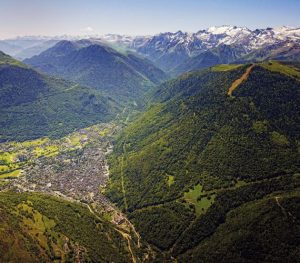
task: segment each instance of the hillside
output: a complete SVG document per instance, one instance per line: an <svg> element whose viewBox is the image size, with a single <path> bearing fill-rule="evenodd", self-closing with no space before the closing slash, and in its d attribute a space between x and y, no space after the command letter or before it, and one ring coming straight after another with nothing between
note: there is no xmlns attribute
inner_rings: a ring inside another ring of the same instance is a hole
<svg viewBox="0 0 300 263"><path fill-rule="evenodd" d="M179 262L277 262L293 262L297 262L299 256L299 236L300 230L299 211L300 191L298 190L285 193L281 192L274 194L252 202L247 203L229 212L226 216L226 222L219 227L216 232L195 248L179 258Z"/></svg>
<svg viewBox="0 0 300 263"><path fill-rule="evenodd" d="M114 154L110 157L111 179L106 195L125 211L145 240L161 250L167 255L175 256L184 255L184 262L190 261L194 256L185 252L195 249L195 260L202 251L212 251L218 244L223 252L229 244L217 242L214 246L206 247L207 238L211 236L215 241L225 230L220 225L228 221L228 216L245 205L246 212L252 201L259 200L255 208L267 218L277 217L270 210L266 210L264 198L279 191L284 195L287 190L299 189L299 159L300 98L299 93L300 83L299 69L295 64L281 63L273 61L258 64L230 65L221 65L197 72L185 74L160 86L154 95L149 109L126 127L116 142ZM277 247L293 242L288 253L283 249L281 254L274 255L274 263L289 253L297 253L299 239L293 235L290 240L282 238L282 243L272 240ZM270 239L278 234L280 238L290 227L279 218L274 224L274 229L269 229L267 224L254 231L271 231ZM253 224L258 220L264 220L263 215L255 214L259 219L251 216L244 218L245 232L248 224ZM238 236L241 246L231 253L240 253L249 236ZM244 262L255 262L249 252L242 255ZM231 224L232 235L239 229L238 221ZM258 251L253 254L259 259L262 255ZM261 237L262 245L270 241ZM275 231L278 226L283 226L279 232ZM298 220L293 227L298 228Z"/></svg>
<svg viewBox="0 0 300 263"><path fill-rule="evenodd" d="M103 218L94 215L89 212L88 208L75 202L67 201L42 194L36 193L26 193L2 192L0 195L0 207L1 211L0 220L1 224L0 235L0 262L93 262L130 262L131 256L127 247L127 242L113 226Z"/></svg>
<svg viewBox="0 0 300 263"><path fill-rule="evenodd" d="M85 85L98 89L108 95L124 102L137 100L137 103L140 103L141 96L152 87L166 79L165 73L154 66L151 62L132 53L121 53L109 47L94 41L86 40L74 41L76 42L66 41L62 41L58 43L53 47L30 59L26 59L24 62L46 73L62 77L76 82Z"/></svg>
<svg viewBox="0 0 300 263"><path fill-rule="evenodd" d="M37 138L45 136L59 136L69 133L75 129L88 126L94 123L108 121L115 117L119 109L118 103L109 98L105 97L97 91L89 88L83 87L75 83L47 76L38 72L1 52L0 57L0 108L1 112L0 121L0 141L13 140L24 140Z"/></svg>

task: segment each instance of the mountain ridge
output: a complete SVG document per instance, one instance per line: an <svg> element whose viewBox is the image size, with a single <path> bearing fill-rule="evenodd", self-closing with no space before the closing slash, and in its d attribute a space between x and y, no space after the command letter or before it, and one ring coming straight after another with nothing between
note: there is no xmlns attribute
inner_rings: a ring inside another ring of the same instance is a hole
<svg viewBox="0 0 300 263"><path fill-rule="evenodd" d="M122 53L108 46L95 41L88 40L70 41L65 40L59 42L53 47L30 59L23 60L24 62L46 73L57 76L62 77L99 90L112 97L125 101L131 101L138 100L145 91L167 79L166 74L161 70L153 65L150 61L130 52Z"/></svg>

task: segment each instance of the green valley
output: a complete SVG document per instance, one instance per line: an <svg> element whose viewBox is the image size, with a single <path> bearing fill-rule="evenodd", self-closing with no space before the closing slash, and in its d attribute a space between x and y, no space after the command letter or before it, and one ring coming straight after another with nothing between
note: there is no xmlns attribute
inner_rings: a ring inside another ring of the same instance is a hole
<svg viewBox="0 0 300 263"><path fill-rule="evenodd" d="M256 0L246 1L196 0L160 1L119 0L101 1L1 0L0 11L0 263L300 263L300 22L299 18L300 0Z"/></svg>
<svg viewBox="0 0 300 263"><path fill-rule="evenodd" d="M0 240L1 262L197 262L235 262L282 262L283 257L294 263L299 257L299 236L300 168L299 133L300 123L299 64L295 62L264 61L245 64L219 64L197 71L184 73L179 77L159 84L166 76L153 73L153 83L146 88L139 82L124 87L120 99L107 96L110 92L118 94L119 85L106 92L103 83L98 87L92 85L84 87L76 83L47 76L1 52L0 75L1 142L0 147ZM108 57L120 55L109 48L81 41L60 43L63 56L68 56L65 49L74 54L102 50ZM147 65L141 66L135 57L123 51L122 60L130 59L140 71L139 77L146 78L142 71L148 72ZM49 50L36 60L51 56L55 64L60 57L55 51ZM144 89L131 94L127 88L134 87Z"/></svg>

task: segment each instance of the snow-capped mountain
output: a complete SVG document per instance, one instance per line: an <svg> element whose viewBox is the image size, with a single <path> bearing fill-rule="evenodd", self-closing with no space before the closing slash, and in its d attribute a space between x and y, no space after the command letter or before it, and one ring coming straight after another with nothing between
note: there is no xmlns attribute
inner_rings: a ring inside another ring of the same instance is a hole
<svg viewBox="0 0 300 263"><path fill-rule="evenodd" d="M205 43L206 48L212 48L221 44L231 45L236 43L238 42L240 43L246 40L251 35L251 31L248 29L244 27L226 26L222 26L218 27L214 26L215 27L211 27L206 30L202 30L196 33L195 36Z"/></svg>
<svg viewBox="0 0 300 263"><path fill-rule="evenodd" d="M251 30L245 27L227 26L216 26L203 30L201 30L195 33L188 33L180 31L173 33L169 32L159 34L141 41L141 37L132 41L130 47L145 55L156 63L165 70L171 70L189 58L196 56L207 50L223 45L237 46L244 49L246 53L249 53L267 46L277 44L286 41L300 42L300 28L282 27L273 29L271 28Z"/></svg>

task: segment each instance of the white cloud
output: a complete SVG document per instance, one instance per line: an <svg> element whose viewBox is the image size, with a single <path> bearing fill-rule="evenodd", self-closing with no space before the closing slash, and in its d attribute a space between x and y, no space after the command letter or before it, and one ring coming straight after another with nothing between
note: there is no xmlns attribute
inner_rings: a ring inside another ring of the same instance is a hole
<svg viewBox="0 0 300 263"><path fill-rule="evenodd" d="M86 33L90 33L94 32L94 29L92 27L88 26L82 29L81 30L81 31Z"/></svg>

